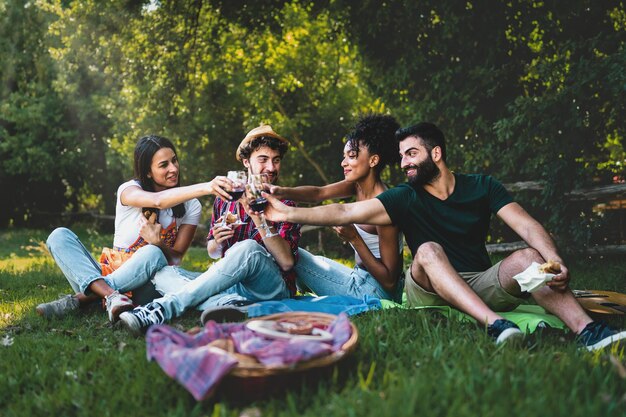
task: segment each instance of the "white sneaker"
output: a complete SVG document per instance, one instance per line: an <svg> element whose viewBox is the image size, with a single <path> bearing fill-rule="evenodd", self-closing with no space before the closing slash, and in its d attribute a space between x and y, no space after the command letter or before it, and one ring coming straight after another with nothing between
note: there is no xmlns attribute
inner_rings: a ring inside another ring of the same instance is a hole
<svg viewBox="0 0 626 417"><path fill-rule="evenodd" d="M120 294L117 290L110 295L105 297L106 303L106 308L110 322L115 323L119 319L119 315L123 312L134 309L134 306L130 298L123 294Z"/></svg>
<svg viewBox="0 0 626 417"><path fill-rule="evenodd" d="M60 296L60 298L54 301L40 304L36 306L36 311L39 315L48 319L55 317L60 318L73 311L78 311L80 305L78 299L74 294Z"/></svg>

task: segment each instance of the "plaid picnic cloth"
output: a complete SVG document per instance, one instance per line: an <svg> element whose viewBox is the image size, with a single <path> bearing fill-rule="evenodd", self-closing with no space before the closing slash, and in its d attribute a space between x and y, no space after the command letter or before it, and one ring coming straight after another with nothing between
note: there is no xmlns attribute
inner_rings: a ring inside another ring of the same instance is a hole
<svg viewBox="0 0 626 417"><path fill-rule="evenodd" d="M167 325L155 325L150 327L146 335L147 351L147 360L155 360L167 375L179 382L196 400L200 401L210 397L220 380L238 363L234 356L219 348L206 346L215 339L232 338L236 352L253 356L268 367L292 364L332 353L341 349L351 336L351 326L347 315L342 313L326 330L333 336L332 342L328 343L313 340L291 339L270 339L259 335L248 329L241 323L227 323L219 324L212 321L207 322L203 330L194 336L177 330Z"/></svg>
<svg viewBox="0 0 626 417"><path fill-rule="evenodd" d="M209 322L203 331L193 336L166 325L155 325L150 327L146 335L148 360L155 360L167 375L182 384L192 395L198 401L208 398L221 378L237 365L237 360L226 352L220 349L207 346L211 341L228 337L231 332L243 330L244 325L240 323L234 324L230 323L217 325L213 322Z"/></svg>

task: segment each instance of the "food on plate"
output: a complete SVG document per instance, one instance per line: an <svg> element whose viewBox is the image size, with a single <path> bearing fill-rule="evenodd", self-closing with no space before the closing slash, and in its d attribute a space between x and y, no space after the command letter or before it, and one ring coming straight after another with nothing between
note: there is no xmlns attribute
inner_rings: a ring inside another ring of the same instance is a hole
<svg viewBox="0 0 626 417"><path fill-rule="evenodd" d="M301 335L308 335L312 334L313 329L313 325L311 323L304 321L277 321L276 326L277 330L286 332L290 334Z"/></svg>

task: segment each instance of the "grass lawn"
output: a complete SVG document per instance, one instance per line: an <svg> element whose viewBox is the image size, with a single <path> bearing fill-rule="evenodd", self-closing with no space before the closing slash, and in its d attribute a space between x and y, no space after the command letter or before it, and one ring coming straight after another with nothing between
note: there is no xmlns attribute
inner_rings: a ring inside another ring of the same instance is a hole
<svg viewBox="0 0 626 417"><path fill-rule="evenodd" d="M282 393L261 401L247 402L243 392L198 403L179 385L164 374L156 363L146 361L145 341L109 324L105 312L95 310L48 322L35 314L34 306L69 292L70 287L43 247L47 230L0 230L0 416L377 416L568 416L626 416L626 354L618 349L596 353L578 351L570 333L547 330L529 337L523 347L498 347L474 324L446 318L435 311L386 310L368 313L352 319L360 331L360 343L355 353L322 378L291 386ZM626 259L578 259L569 265L574 277L573 287L626 291ZM112 241L111 236L84 230L78 233L94 254ZM206 268L207 258L204 248L192 248L184 264L187 268L199 270ZM176 327L188 328L197 325L199 314L194 311L173 322ZM616 319L612 324L624 327L624 320Z"/></svg>

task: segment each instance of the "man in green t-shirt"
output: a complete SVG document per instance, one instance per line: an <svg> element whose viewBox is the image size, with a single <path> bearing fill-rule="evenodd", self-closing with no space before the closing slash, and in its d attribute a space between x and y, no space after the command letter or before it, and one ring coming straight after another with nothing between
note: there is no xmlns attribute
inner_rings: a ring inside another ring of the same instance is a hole
<svg viewBox="0 0 626 417"><path fill-rule="evenodd" d="M443 133L433 124L423 122L396 132L401 159L401 166L408 178L408 182L386 191L373 199L349 204L334 204L310 208L287 207L268 194L270 204L265 211L267 218L276 221L321 225L337 225L355 223L382 225L394 224L400 227L413 254L413 261L406 273L405 290L410 305L450 305L470 315L480 323L488 325L488 332L498 344L510 339L520 339L523 335L517 326L494 311L512 310L524 299L532 296L538 304L557 316L576 334L583 347L589 350L600 349L626 338L626 331L619 332L610 328L604 323L592 320L581 307L568 287L570 276L553 241L545 229L514 200L499 182L487 175L469 175L453 173L446 165L446 147ZM496 214L528 244L528 248L517 251L492 267L485 246L491 214ZM528 268L532 262L543 264L547 259L561 263L561 271L544 287L530 294L522 291L514 276Z"/></svg>

